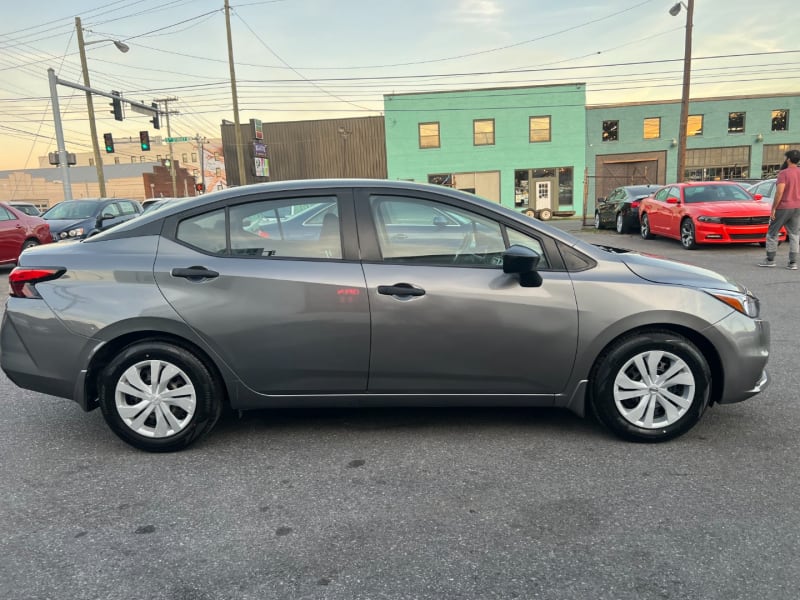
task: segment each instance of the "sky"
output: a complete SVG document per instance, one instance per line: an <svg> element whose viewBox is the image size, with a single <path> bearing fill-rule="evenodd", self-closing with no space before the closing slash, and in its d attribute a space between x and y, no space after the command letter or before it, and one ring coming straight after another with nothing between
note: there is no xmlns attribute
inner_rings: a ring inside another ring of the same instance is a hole
<svg viewBox="0 0 800 600"><path fill-rule="evenodd" d="M232 36L241 123L256 118L269 122L381 115L384 94L523 85L586 82L588 104L680 99L687 13L668 14L674 0L539 1L535 0L230 0ZM32 5L5 0L0 28L0 170L38 168L38 157L57 149L46 69L53 68L61 81L82 83L74 17L81 17L92 87L149 104L156 98L177 97L171 105L171 136L219 138L221 120L234 121L223 0L40 0ZM749 0L694 0L691 97L695 98L749 94L800 93L800 11L786 0L768 3L766 12ZM68 152L90 152L91 142L84 92L58 85L58 95ZM114 121L107 98L94 97L98 135L137 138L139 130L152 129L147 117L128 111L124 122ZM124 41L131 49L125 54L117 50L112 40Z"/></svg>

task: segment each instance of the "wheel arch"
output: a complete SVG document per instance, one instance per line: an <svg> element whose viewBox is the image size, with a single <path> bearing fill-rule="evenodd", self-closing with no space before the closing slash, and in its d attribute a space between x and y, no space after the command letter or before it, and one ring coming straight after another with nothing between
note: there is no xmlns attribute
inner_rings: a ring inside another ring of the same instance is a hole
<svg viewBox="0 0 800 600"><path fill-rule="evenodd" d="M92 356L86 371L84 388L81 400L85 410L89 411L98 407L98 378L103 369L117 353L131 344L145 340L157 341L173 344L195 355L219 381L224 392L222 400L224 405L230 406L233 393L231 385L209 353L197 344L175 333L147 329L122 334L106 342L96 350Z"/></svg>
<svg viewBox="0 0 800 600"><path fill-rule="evenodd" d="M688 327L672 323L653 323L653 324L641 326L630 329L615 336L607 342L596 356L589 371L588 381L591 382L604 357L612 346L623 339L645 333L656 333L677 334L683 336L696 346L707 362L711 375L709 402L709 406L719 401L723 396L724 368L720 356L710 340L699 332ZM592 385L587 385L580 403L576 407L573 403L567 407L581 415L586 414L592 391Z"/></svg>

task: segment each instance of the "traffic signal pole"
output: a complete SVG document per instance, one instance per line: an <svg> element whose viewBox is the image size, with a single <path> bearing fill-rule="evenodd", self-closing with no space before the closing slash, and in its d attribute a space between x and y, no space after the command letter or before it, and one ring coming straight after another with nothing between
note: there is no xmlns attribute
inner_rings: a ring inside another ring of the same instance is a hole
<svg viewBox="0 0 800 600"><path fill-rule="evenodd" d="M53 69L49 67L48 72L49 85L51 94L51 104L53 112L57 144L59 165L62 173L62 181L64 200L72 200L72 191L69 168L67 151L66 150L57 92L57 86L58 80Z"/></svg>

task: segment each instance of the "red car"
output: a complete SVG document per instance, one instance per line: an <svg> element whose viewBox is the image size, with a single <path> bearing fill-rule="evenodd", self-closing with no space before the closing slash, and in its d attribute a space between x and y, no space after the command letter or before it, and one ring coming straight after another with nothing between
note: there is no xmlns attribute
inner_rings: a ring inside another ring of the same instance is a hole
<svg viewBox="0 0 800 600"><path fill-rule="evenodd" d="M0 201L0 264L16 263L22 251L29 247L53 242L49 225L44 219L26 214L19 210Z"/></svg>
<svg viewBox="0 0 800 600"><path fill-rule="evenodd" d="M672 184L661 188L653 195L642 200L639 210L641 236L646 240L658 235L680 240L683 247L690 250L704 243L764 243L770 220L771 204L757 200L738 184L727 182L693 182ZM785 239L785 232L781 231L780 240Z"/></svg>

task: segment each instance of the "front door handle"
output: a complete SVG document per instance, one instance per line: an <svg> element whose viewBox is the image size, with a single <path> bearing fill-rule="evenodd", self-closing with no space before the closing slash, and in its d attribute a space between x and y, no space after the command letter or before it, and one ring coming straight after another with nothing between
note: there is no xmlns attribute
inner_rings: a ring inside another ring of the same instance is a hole
<svg viewBox="0 0 800 600"><path fill-rule="evenodd" d="M394 285L382 285L377 288L379 294L403 297L422 296L426 293L424 289L405 283L399 283Z"/></svg>
<svg viewBox="0 0 800 600"><path fill-rule="evenodd" d="M219 273L201 266L194 266L187 268L173 268L170 274L174 277L185 278L191 281L200 281L206 279L212 279L218 277Z"/></svg>

